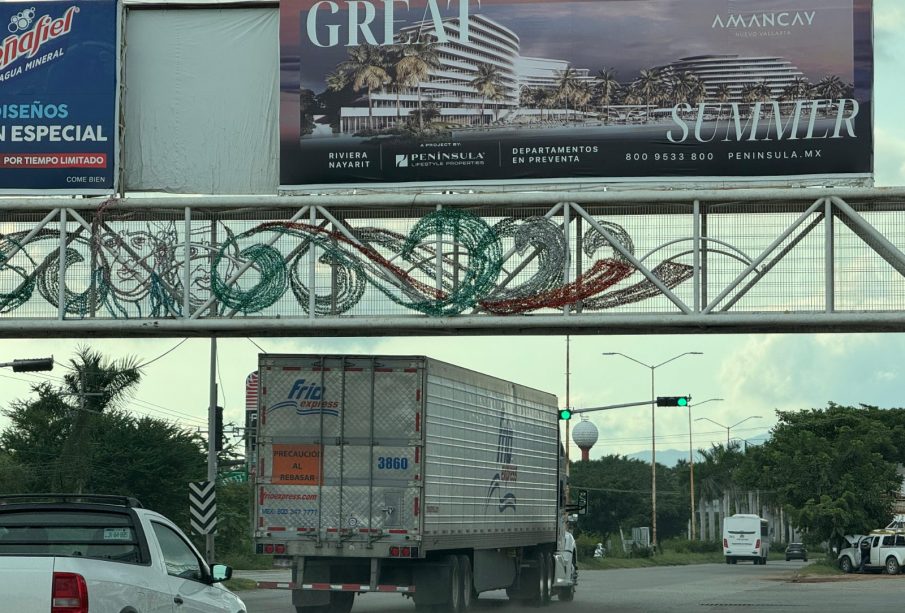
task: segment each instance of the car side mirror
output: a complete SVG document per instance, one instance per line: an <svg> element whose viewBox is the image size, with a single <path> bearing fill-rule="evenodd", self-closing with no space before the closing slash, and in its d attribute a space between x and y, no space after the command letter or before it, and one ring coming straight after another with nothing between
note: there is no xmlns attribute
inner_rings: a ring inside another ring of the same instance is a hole
<svg viewBox="0 0 905 613"><path fill-rule="evenodd" d="M230 566L219 564L214 564L211 570L211 578L213 583L217 583L228 580L232 577L233 570Z"/></svg>

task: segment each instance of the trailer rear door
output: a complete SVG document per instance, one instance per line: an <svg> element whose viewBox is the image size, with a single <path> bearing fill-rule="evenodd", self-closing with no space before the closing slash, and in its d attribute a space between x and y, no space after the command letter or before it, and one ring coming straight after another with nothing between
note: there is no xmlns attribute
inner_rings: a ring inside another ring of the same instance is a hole
<svg viewBox="0 0 905 613"><path fill-rule="evenodd" d="M259 534L270 533L291 540L295 535L322 545L416 537L420 532L421 511L423 396L424 364L416 357L296 356L262 356L259 369L260 376L259 471L257 478L256 526Z"/></svg>

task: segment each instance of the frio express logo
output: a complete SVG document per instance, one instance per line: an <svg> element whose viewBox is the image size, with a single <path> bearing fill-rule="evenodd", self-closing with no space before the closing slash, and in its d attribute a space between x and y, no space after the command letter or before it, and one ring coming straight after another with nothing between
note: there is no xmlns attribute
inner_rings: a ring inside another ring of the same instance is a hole
<svg viewBox="0 0 905 613"><path fill-rule="evenodd" d="M499 471L491 478L485 502L485 509L496 505L500 513L510 510L516 512L517 497L510 489L518 479L518 467L513 463L514 433L510 420L504 416L501 416L498 434L497 449L497 461L500 465Z"/></svg>
<svg viewBox="0 0 905 613"><path fill-rule="evenodd" d="M293 384L288 394L287 399L270 406L267 410L268 413L276 410L290 408L294 410L297 415L303 416L324 414L335 416L339 416L339 402L324 400L324 388L315 382L311 382L298 378Z"/></svg>
<svg viewBox="0 0 905 613"><path fill-rule="evenodd" d="M13 15L7 29L12 34L4 39L0 48L0 70L6 67L21 58L34 58L45 44L65 36L72 30L74 17L80 10L78 6L70 6L62 16L55 19L46 14L35 20L36 11L34 7L22 11Z"/></svg>

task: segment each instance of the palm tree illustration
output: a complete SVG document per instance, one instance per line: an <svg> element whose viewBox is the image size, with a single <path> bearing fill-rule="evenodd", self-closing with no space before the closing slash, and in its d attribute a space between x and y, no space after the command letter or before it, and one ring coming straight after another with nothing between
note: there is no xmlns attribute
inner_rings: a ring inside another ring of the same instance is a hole
<svg viewBox="0 0 905 613"><path fill-rule="evenodd" d="M671 79L672 91L676 104L687 102L691 104L697 104L704 98L706 93L701 79L695 74L691 72L685 71L685 72L674 74Z"/></svg>
<svg viewBox="0 0 905 613"><path fill-rule="evenodd" d="M604 123L607 124L609 119L609 108L621 87L619 83L616 79L616 70L612 68L606 67L598 71L595 81L596 81L595 90L598 103L604 108Z"/></svg>
<svg viewBox="0 0 905 613"><path fill-rule="evenodd" d="M347 52L349 57L338 65L335 73L327 77L327 87L336 91L350 84L353 91L358 92L366 88L368 104L368 127L373 129L373 109L372 90L385 87L391 80L387 70L387 56L379 46L366 44L348 48Z"/></svg>
<svg viewBox="0 0 905 613"><path fill-rule="evenodd" d="M822 98L830 100L838 99L845 89L845 85L838 76L832 75L830 76L826 76L817 83L815 87L816 93Z"/></svg>
<svg viewBox="0 0 905 613"><path fill-rule="evenodd" d="M660 71L656 69L642 69L638 77L633 84L635 86L637 93L641 96L644 101L645 108L645 123L650 114L651 101L662 92L662 83Z"/></svg>
<svg viewBox="0 0 905 613"><path fill-rule="evenodd" d="M573 99L576 110L581 110L582 113L586 112L587 106L593 98L593 92L590 85L583 81L579 81L576 85L573 91Z"/></svg>
<svg viewBox="0 0 905 613"><path fill-rule="evenodd" d="M572 100L579 82L576 71L572 67L568 67L564 70L558 71L557 92L557 98L566 103L566 120L569 121L569 104Z"/></svg>
<svg viewBox="0 0 905 613"><path fill-rule="evenodd" d="M501 81L501 73L498 67L494 65L486 63L479 64L475 74L470 83L471 87L482 96L482 100L480 110L480 124L485 124L485 105L488 98L492 99L503 91L503 85Z"/></svg>
<svg viewBox="0 0 905 613"><path fill-rule="evenodd" d="M396 124L400 123L401 119L401 94L403 87L399 72L399 63L403 56L403 46L399 43L383 47L389 69L390 83L395 94L396 102Z"/></svg>
<svg viewBox="0 0 905 613"><path fill-rule="evenodd" d="M423 129L422 88L422 83L428 80L431 70L437 70L441 68L440 56L437 50L435 39L426 33L406 41L402 46L402 58L396 63L396 71L401 84L408 87L417 86L418 117L419 129Z"/></svg>
<svg viewBox="0 0 905 613"><path fill-rule="evenodd" d="M805 77L799 76L794 78L792 82L784 89L780 97L780 101L791 102L808 98L811 90L811 84Z"/></svg>

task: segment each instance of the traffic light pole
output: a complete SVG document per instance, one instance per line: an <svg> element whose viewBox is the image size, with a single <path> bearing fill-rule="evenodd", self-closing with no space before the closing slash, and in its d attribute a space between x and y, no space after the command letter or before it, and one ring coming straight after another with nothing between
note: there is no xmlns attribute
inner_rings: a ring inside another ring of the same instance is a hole
<svg viewBox="0 0 905 613"><path fill-rule="evenodd" d="M575 410L571 412L573 415L605 410L609 410L627 407L649 405L652 403L656 403L656 399L652 400L646 400L642 401L595 407L580 409Z"/></svg>

